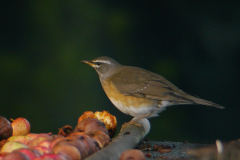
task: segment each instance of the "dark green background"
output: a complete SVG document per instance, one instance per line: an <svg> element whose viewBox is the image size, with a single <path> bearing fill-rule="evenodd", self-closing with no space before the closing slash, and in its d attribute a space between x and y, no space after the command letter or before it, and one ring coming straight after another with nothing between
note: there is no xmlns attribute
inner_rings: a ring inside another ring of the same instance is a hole
<svg viewBox="0 0 240 160"><path fill-rule="evenodd" d="M227 107L223 110L205 106L184 105L170 107L156 118L150 119L152 127L147 138L157 140L182 141L210 143L218 139L225 141L240 138L240 110L239 103L240 95L239 91L240 71L240 3L232 1L231 2L209 1L199 2L191 1L83 1L78 0L58 1L27 0L29 1L0 1L0 115L10 118L25 117L31 122L31 132L50 132L57 133L58 129L67 124L75 127L78 118L85 110L98 111L107 110L118 118L118 127L132 118L118 111L110 102L102 89L96 72L90 67L81 63L80 60L91 59L105 55L113 58L123 64L141 67L160 74L185 91Z"/></svg>

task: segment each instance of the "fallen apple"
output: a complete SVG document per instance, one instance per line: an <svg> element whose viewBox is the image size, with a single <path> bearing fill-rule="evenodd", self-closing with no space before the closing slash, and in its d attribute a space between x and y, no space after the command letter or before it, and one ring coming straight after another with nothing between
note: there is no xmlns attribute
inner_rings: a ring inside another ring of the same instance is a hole
<svg viewBox="0 0 240 160"><path fill-rule="evenodd" d="M9 153L15 150L23 148L28 148L28 146L22 143L18 142L10 141L12 142L6 142L2 147L0 151L0 153Z"/></svg>
<svg viewBox="0 0 240 160"><path fill-rule="evenodd" d="M50 146L48 147L51 149L61 141L65 141L65 138L59 138L51 142Z"/></svg>
<svg viewBox="0 0 240 160"><path fill-rule="evenodd" d="M41 146L36 146L31 149L36 150L42 155L47 154L51 154L52 152L52 150L48 148Z"/></svg>
<svg viewBox="0 0 240 160"><path fill-rule="evenodd" d="M2 139L6 139L12 135L13 130L11 124L5 117L1 116L0 117L0 142Z"/></svg>
<svg viewBox="0 0 240 160"><path fill-rule="evenodd" d="M69 160L69 158L66 158L68 157L61 154L46 154L44 155L43 155L40 157L36 159L33 160Z"/></svg>
<svg viewBox="0 0 240 160"><path fill-rule="evenodd" d="M82 134L82 132L76 132L71 134L67 137L65 138L68 140L79 140L83 142L88 152L88 156L89 155L97 151L99 147L99 145L97 141L89 136L90 135Z"/></svg>
<svg viewBox="0 0 240 160"><path fill-rule="evenodd" d="M83 135L83 139L80 140L85 144L85 148L87 149L89 155L90 155L94 153L98 150L97 148L98 144L96 140L92 139L91 137L87 135Z"/></svg>
<svg viewBox="0 0 240 160"><path fill-rule="evenodd" d="M81 120L77 125L74 130L74 132L84 132L86 134L91 131L94 130L100 130L106 133L107 135L108 133L108 131L104 123L101 121L97 119L93 118L88 118Z"/></svg>
<svg viewBox="0 0 240 160"><path fill-rule="evenodd" d="M31 151L33 150L22 148L24 149L21 149L15 150L22 153L26 155L30 160L34 160L35 158L40 157L40 154L36 153L38 152Z"/></svg>
<svg viewBox="0 0 240 160"><path fill-rule="evenodd" d="M79 160L81 159L81 155L79 151L76 147L69 145L58 145L54 147L53 150L54 153L57 154L59 153L67 156L71 159L74 160Z"/></svg>
<svg viewBox="0 0 240 160"><path fill-rule="evenodd" d="M13 129L12 137L13 136L17 136L22 135L24 136L30 133L30 124L27 120L27 119L20 117L14 120L12 118L13 123L12 121L11 125Z"/></svg>
<svg viewBox="0 0 240 160"><path fill-rule="evenodd" d="M81 154L82 159L88 156L89 155L89 151L87 149L87 147L86 147L84 142L75 138L72 139L67 137L64 141L61 141L56 144L57 145L69 145L73 146L77 148Z"/></svg>
<svg viewBox="0 0 240 160"><path fill-rule="evenodd" d="M54 141L55 140L60 138L64 138L64 136L60 135L51 135Z"/></svg>
<svg viewBox="0 0 240 160"><path fill-rule="evenodd" d="M16 151L14 151L6 155L3 159L4 160L30 160L30 158L26 155L23 153Z"/></svg>
<svg viewBox="0 0 240 160"><path fill-rule="evenodd" d="M33 139L40 137L47 136L52 136L52 134L50 133L30 133L25 136L30 137Z"/></svg>
<svg viewBox="0 0 240 160"><path fill-rule="evenodd" d="M80 117L79 116L78 123L84 119L89 118L97 118L93 113L92 111L85 111Z"/></svg>
<svg viewBox="0 0 240 160"><path fill-rule="evenodd" d="M28 147L31 148L36 146L43 141L48 141L52 142L53 139L52 136L47 135L43 134L44 135L39 136L31 141L26 145L30 146Z"/></svg>
<svg viewBox="0 0 240 160"><path fill-rule="evenodd" d="M98 142L100 148L102 148L109 144L110 143L110 139L109 135L99 130L94 130L90 132L87 134Z"/></svg>
<svg viewBox="0 0 240 160"><path fill-rule="evenodd" d="M7 142L9 141L5 139L4 139L0 141L0 150L2 146Z"/></svg>
<svg viewBox="0 0 240 160"><path fill-rule="evenodd" d="M3 160L4 156L5 155L0 155L0 160Z"/></svg>
<svg viewBox="0 0 240 160"><path fill-rule="evenodd" d="M46 140L43 141L38 144L38 146L42 146L48 148L50 148L51 142Z"/></svg>
<svg viewBox="0 0 240 160"><path fill-rule="evenodd" d="M31 137L23 136L12 136L10 137L6 140L11 141L15 141L20 142L24 144L30 143L29 142L33 139Z"/></svg>
<svg viewBox="0 0 240 160"><path fill-rule="evenodd" d="M104 110L101 112L98 111L93 114L97 117L96 118L103 122L106 126L107 130L108 128L108 133L111 138L114 136L117 128L117 122L116 117L112 115L107 111Z"/></svg>

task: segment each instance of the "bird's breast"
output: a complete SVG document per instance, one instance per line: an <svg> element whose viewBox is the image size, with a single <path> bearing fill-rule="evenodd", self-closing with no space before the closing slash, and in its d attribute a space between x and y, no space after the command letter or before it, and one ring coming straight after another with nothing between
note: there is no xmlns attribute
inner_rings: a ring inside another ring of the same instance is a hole
<svg viewBox="0 0 240 160"><path fill-rule="evenodd" d="M156 108L157 104L157 102L158 101L149 99L136 97L129 95L125 95L121 93L120 92L114 85L113 83L107 80L106 79L103 83L102 81L102 86L104 90L108 97L115 106L121 111L126 114L132 115L133 116L137 116L146 114L152 111L155 106Z"/></svg>

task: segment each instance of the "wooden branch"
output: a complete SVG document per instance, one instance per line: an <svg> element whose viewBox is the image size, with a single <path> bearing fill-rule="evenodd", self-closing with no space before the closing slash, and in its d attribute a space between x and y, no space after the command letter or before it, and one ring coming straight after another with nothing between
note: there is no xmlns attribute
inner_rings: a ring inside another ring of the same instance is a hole
<svg viewBox="0 0 240 160"><path fill-rule="evenodd" d="M101 150L86 158L85 160L94 160L99 159L110 160L119 159L120 156L122 152L128 149L135 148L136 145L147 135L150 130L150 125L149 121L145 118L144 118L140 120L135 124L127 123L123 125L120 132L117 136L118 137L114 138L112 142L107 146Z"/></svg>

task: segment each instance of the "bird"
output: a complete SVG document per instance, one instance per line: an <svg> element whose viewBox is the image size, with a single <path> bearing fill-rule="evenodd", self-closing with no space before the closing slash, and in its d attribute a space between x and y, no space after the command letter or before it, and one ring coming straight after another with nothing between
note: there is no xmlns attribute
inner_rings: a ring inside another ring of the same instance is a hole
<svg viewBox="0 0 240 160"><path fill-rule="evenodd" d="M143 118L150 118L158 116L158 114L166 109L166 107L174 105L196 104L214 107L221 109L225 108L218 104L191 95L186 93L177 87L162 76L144 69L132 66L126 66L119 63L115 60L111 58L106 56L102 56L91 60L82 60L81 62L89 65L95 69L99 76L100 81L103 89L110 100L120 111L128 115L134 116L131 122L136 122Z"/></svg>

